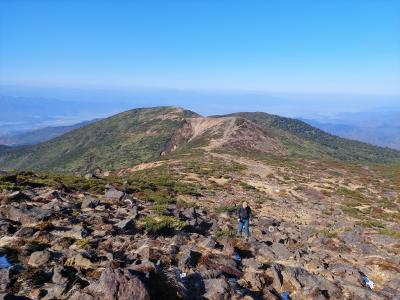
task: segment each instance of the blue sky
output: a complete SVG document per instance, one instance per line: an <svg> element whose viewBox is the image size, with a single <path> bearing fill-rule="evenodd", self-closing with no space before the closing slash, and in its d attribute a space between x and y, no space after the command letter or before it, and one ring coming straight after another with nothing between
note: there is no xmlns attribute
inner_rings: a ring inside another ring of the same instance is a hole
<svg viewBox="0 0 400 300"><path fill-rule="evenodd" d="M0 85L25 86L128 89L133 88L152 88L199 91L241 91L252 92L325 93L389 95L400 95L400 1L381 0L289 1L110 1L72 0L42 1L0 0Z"/></svg>

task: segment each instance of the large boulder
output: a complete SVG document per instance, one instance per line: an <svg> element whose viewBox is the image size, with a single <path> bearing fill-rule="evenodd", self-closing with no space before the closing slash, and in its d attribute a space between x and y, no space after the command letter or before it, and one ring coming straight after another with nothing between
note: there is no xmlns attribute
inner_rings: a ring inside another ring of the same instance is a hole
<svg viewBox="0 0 400 300"><path fill-rule="evenodd" d="M321 276L308 273L305 269L298 267L290 267L283 270L283 279L284 283L287 282L296 290L300 291L305 288L310 291L315 295L318 293L325 295L332 298L337 297L341 294L341 289L337 285Z"/></svg>
<svg viewBox="0 0 400 300"><path fill-rule="evenodd" d="M39 207L34 207L30 209L18 208L14 207L10 207L9 209L5 211L5 214L7 218L13 221L19 222L24 225L35 225L49 218L52 214L53 213L49 210L43 209Z"/></svg>
<svg viewBox="0 0 400 300"><path fill-rule="evenodd" d="M62 230L53 230L52 233L55 236L65 238L82 239L90 235L89 231L84 227L81 225L75 225L73 226L68 228L62 228Z"/></svg>
<svg viewBox="0 0 400 300"><path fill-rule="evenodd" d="M108 200L114 201L118 201L122 199L124 197L124 193L120 191L113 187L111 187L107 189L105 193L105 198Z"/></svg>
<svg viewBox="0 0 400 300"><path fill-rule="evenodd" d="M178 255L179 257L178 266L180 269L193 268L196 266L198 261L201 256L202 255L198 252L194 250L196 250L196 248L190 247L184 247L180 253Z"/></svg>
<svg viewBox="0 0 400 300"><path fill-rule="evenodd" d="M147 289L141 280L136 276L128 272L129 271L118 268L113 270L111 267L107 267L102 273L98 281L89 285L84 291L92 295L97 300L127 300L131 299L140 300L150 300L150 295Z"/></svg>

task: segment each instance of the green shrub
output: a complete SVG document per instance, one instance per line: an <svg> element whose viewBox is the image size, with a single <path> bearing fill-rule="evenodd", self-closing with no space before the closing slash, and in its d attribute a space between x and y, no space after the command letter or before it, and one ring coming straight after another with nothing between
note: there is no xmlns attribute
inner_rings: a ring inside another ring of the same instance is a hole
<svg viewBox="0 0 400 300"><path fill-rule="evenodd" d="M77 240L75 243L78 247L82 249L86 249L90 247L91 241L91 239L89 238L83 238L85 239Z"/></svg>
<svg viewBox="0 0 400 300"><path fill-rule="evenodd" d="M156 235L161 234L168 233L175 230L182 230L186 225L186 223L172 216L147 216L139 219L139 224L147 233Z"/></svg>
<svg viewBox="0 0 400 300"><path fill-rule="evenodd" d="M398 231L396 231L391 229L385 228L383 228L379 230L379 233L385 235L400 239L400 232Z"/></svg>
<svg viewBox="0 0 400 300"><path fill-rule="evenodd" d="M196 203L192 202L187 202L183 200L179 199L176 202L177 208L193 208L191 207L197 208L199 207Z"/></svg>
<svg viewBox="0 0 400 300"><path fill-rule="evenodd" d="M145 189L142 193L142 197L147 201L154 202L158 204L166 204L175 203L176 201L176 199L170 196L168 193L160 191L156 191Z"/></svg>
<svg viewBox="0 0 400 300"><path fill-rule="evenodd" d="M217 239L218 238L225 236L230 237L235 237L237 233L234 229L229 229L221 230L223 229L218 229L215 233L214 231L214 235Z"/></svg>
<svg viewBox="0 0 400 300"><path fill-rule="evenodd" d="M76 218L76 217L80 216L80 215L79 211L76 210L72 210L71 215L71 216Z"/></svg>
<svg viewBox="0 0 400 300"><path fill-rule="evenodd" d="M323 229L319 231L318 230L318 234L324 237L331 238L336 238L338 234L338 233L329 229Z"/></svg>
<svg viewBox="0 0 400 300"><path fill-rule="evenodd" d="M360 191L356 190L351 190L347 188L343 187L342 187L338 189L338 193L343 196L347 198L348 198L362 202L365 198L363 194Z"/></svg>
<svg viewBox="0 0 400 300"><path fill-rule="evenodd" d="M243 189L248 190L257 190L257 188L247 183L243 182L241 182L240 185Z"/></svg>
<svg viewBox="0 0 400 300"><path fill-rule="evenodd" d="M364 227L372 228L376 227L377 228L384 228L384 224L381 221L370 219L366 220L363 220L358 222L358 224Z"/></svg>
<svg viewBox="0 0 400 300"><path fill-rule="evenodd" d="M155 213L159 215L161 215L165 214L167 208L167 204L155 204L149 209Z"/></svg>
<svg viewBox="0 0 400 300"><path fill-rule="evenodd" d="M219 214L222 213L226 212L230 214L236 211L238 209L234 206L220 206L216 208L215 207L215 212Z"/></svg>
<svg viewBox="0 0 400 300"><path fill-rule="evenodd" d="M343 206L342 211L348 215L356 218L360 218L361 217L363 213L358 209L353 207L344 207Z"/></svg>

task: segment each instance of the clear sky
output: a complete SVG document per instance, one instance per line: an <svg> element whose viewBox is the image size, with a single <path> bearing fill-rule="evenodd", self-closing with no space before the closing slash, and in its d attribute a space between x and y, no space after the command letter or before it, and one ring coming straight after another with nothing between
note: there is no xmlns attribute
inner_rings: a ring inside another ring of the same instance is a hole
<svg viewBox="0 0 400 300"><path fill-rule="evenodd" d="M400 94L400 1L382 0L341 0L329 1L319 0L209 1L124 1L56 0L42 1L0 0L0 84L44 86L163 88L190 90L226 90L334 93L386 94Z"/></svg>

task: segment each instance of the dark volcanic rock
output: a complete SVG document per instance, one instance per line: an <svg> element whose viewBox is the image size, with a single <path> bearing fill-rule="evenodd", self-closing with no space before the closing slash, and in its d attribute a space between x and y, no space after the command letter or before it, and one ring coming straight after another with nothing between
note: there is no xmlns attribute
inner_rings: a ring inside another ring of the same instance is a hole
<svg viewBox="0 0 400 300"><path fill-rule="evenodd" d="M34 207L30 209L29 209L10 207L9 209L5 211L7 218L13 221L19 222L24 225L34 225L49 218L52 214L53 213L49 210L43 209L38 207Z"/></svg>
<svg viewBox="0 0 400 300"><path fill-rule="evenodd" d="M134 218L128 218L126 219L121 221L115 224L115 226L121 230L122 232L127 233L133 234L135 230L135 222Z"/></svg>
<svg viewBox="0 0 400 300"><path fill-rule="evenodd" d="M102 273L98 281L92 284L85 289L86 292L94 296L94 299L103 300L127 300L131 299L144 300L150 300L150 295L145 286L139 278L125 270L119 268L117 269L112 269L111 267L107 267Z"/></svg>
<svg viewBox="0 0 400 300"><path fill-rule="evenodd" d="M26 194L20 191L16 191L8 195L6 199L7 202L20 201L26 200L30 200L30 197Z"/></svg>

